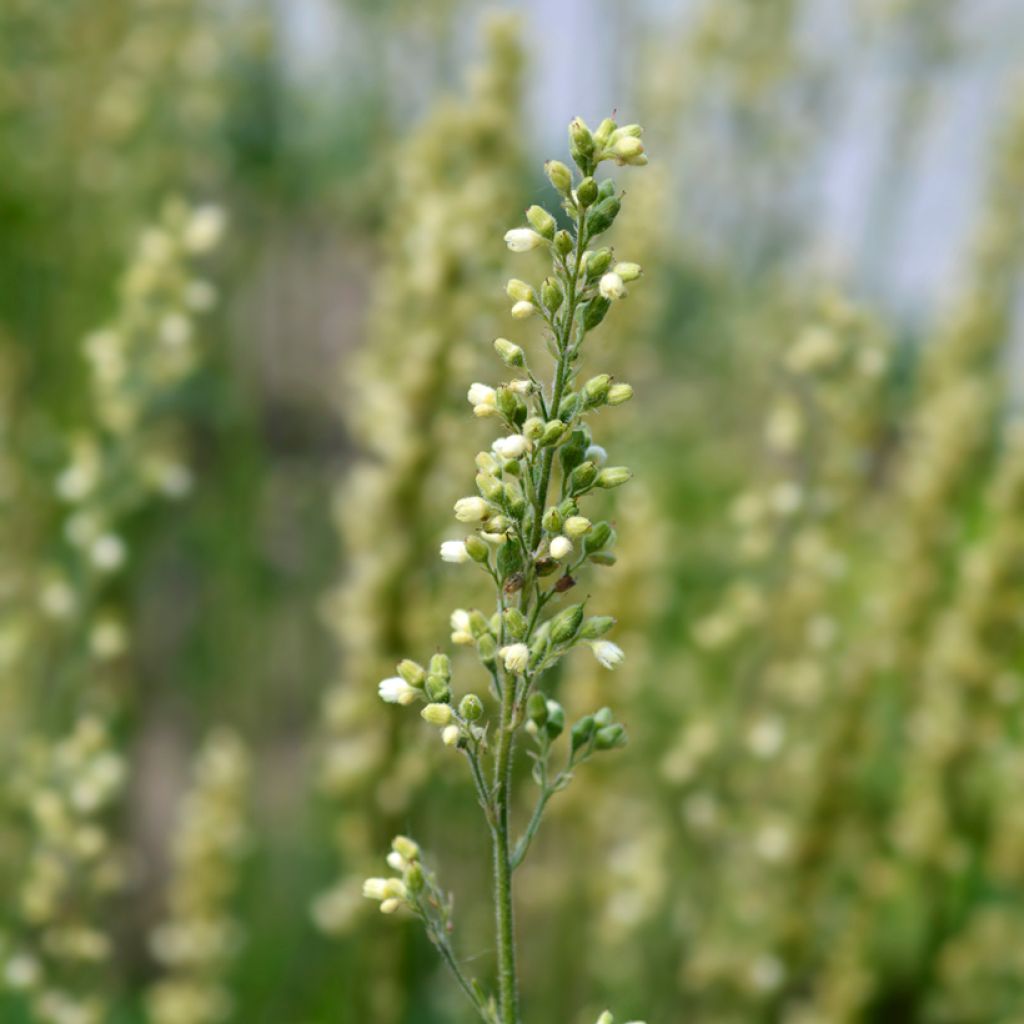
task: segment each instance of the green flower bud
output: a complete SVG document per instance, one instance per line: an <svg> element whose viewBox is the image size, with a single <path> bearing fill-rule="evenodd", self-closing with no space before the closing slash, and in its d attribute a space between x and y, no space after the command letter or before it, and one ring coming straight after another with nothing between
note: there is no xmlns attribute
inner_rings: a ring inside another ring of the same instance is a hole
<svg viewBox="0 0 1024 1024"><path fill-rule="evenodd" d="M614 535L614 531L610 524L604 520L594 525L593 529L588 533L584 539L584 551L589 554L608 546Z"/></svg>
<svg viewBox="0 0 1024 1024"><path fill-rule="evenodd" d="M451 677L451 665L449 657L445 654L441 653L436 653L431 658L429 664L429 673L444 676L446 679Z"/></svg>
<svg viewBox="0 0 1024 1024"><path fill-rule="evenodd" d="M448 680L445 676L437 674L431 674L426 677L425 684L425 690L428 698L433 702L445 703L450 700L451 692Z"/></svg>
<svg viewBox="0 0 1024 1024"><path fill-rule="evenodd" d="M611 250L607 248L602 248L593 253L587 263L586 269L588 278L595 279L601 276L607 271L611 264L613 258L613 254Z"/></svg>
<svg viewBox="0 0 1024 1024"><path fill-rule="evenodd" d="M404 659L397 664L397 671L399 675L408 685L418 688L423 686L426 675L424 668L416 662L410 659Z"/></svg>
<svg viewBox="0 0 1024 1024"><path fill-rule="evenodd" d="M585 407L591 408L602 405L607 399L611 385L611 377L607 374L601 374L589 379L582 388L582 394Z"/></svg>
<svg viewBox="0 0 1024 1024"><path fill-rule="evenodd" d="M598 327L605 317L609 309L611 304L609 300L599 295L590 300L584 307L583 318L583 326L586 331L590 331Z"/></svg>
<svg viewBox="0 0 1024 1024"><path fill-rule="evenodd" d="M602 233L610 228L620 210L621 206L619 199L614 196L609 196L590 209L587 218L587 227L591 237Z"/></svg>
<svg viewBox="0 0 1024 1024"><path fill-rule="evenodd" d="M475 457L475 463L480 471L487 473L496 474L501 470L501 465L491 452L479 452Z"/></svg>
<svg viewBox="0 0 1024 1024"><path fill-rule="evenodd" d="M598 198L598 186L593 177L585 177L577 188L577 199L581 206L588 207L594 203Z"/></svg>
<svg viewBox="0 0 1024 1024"><path fill-rule="evenodd" d="M565 434L566 426L564 422L560 420L553 420L546 423L539 439L540 446L547 446L558 443Z"/></svg>
<svg viewBox="0 0 1024 1024"><path fill-rule="evenodd" d="M552 642L558 644L567 643L574 639L582 623L584 611L582 604L575 604L565 609L552 619L551 636Z"/></svg>
<svg viewBox="0 0 1024 1024"><path fill-rule="evenodd" d="M592 563L606 567L614 566L617 561L617 556L609 552L597 552L589 556Z"/></svg>
<svg viewBox="0 0 1024 1024"><path fill-rule="evenodd" d="M525 302L532 303L535 299L534 290L530 285L519 279L511 278L506 285L507 296L517 302Z"/></svg>
<svg viewBox="0 0 1024 1024"><path fill-rule="evenodd" d="M573 498L569 497L562 501L558 507L563 520L573 516L577 515L579 511L577 501Z"/></svg>
<svg viewBox="0 0 1024 1024"><path fill-rule="evenodd" d="M641 266L637 263L633 262L619 262L614 266L613 270L624 282L628 283L635 280L641 276L642 272Z"/></svg>
<svg viewBox="0 0 1024 1024"><path fill-rule="evenodd" d="M643 133L643 129L641 125L634 123L615 128L610 138L612 145L621 138L629 136L629 137L640 138Z"/></svg>
<svg viewBox="0 0 1024 1024"><path fill-rule="evenodd" d="M413 862L406 870L404 874L405 883L410 893L415 895L421 893L424 887L425 881L422 866L417 862Z"/></svg>
<svg viewBox="0 0 1024 1024"><path fill-rule="evenodd" d="M525 364L525 355L523 349L518 345L504 338L497 338L494 342L494 348L504 364L510 367L523 367Z"/></svg>
<svg viewBox="0 0 1024 1024"><path fill-rule="evenodd" d="M489 558L489 549L485 541L474 533L466 538L465 543L466 549L471 559L478 563L483 564L487 562Z"/></svg>
<svg viewBox="0 0 1024 1024"><path fill-rule="evenodd" d="M545 697L542 693L536 691L531 693L527 701L526 710L527 717L539 727L545 725L548 717L547 701Z"/></svg>
<svg viewBox="0 0 1024 1024"><path fill-rule="evenodd" d="M478 473L475 479L478 490L483 497L490 501L496 501L501 497L503 490L501 482L494 475L483 473Z"/></svg>
<svg viewBox="0 0 1024 1024"><path fill-rule="evenodd" d="M483 527L484 531L489 534L501 534L505 533L511 529L513 525L512 521L506 516L498 514L484 522Z"/></svg>
<svg viewBox="0 0 1024 1024"><path fill-rule="evenodd" d="M555 234L554 244L556 251L563 257L567 256L573 249L573 240L571 235L566 230L560 230Z"/></svg>
<svg viewBox="0 0 1024 1024"><path fill-rule="evenodd" d="M632 472L626 467L619 466L617 467L607 467L601 470L596 479L596 485L603 488L613 488L621 485L628 481L632 476Z"/></svg>
<svg viewBox="0 0 1024 1024"><path fill-rule="evenodd" d="M535 231L546 239L551 240L555 234L556 224L555 218L546 210L538 205L531 205L526 212L526 218L528 222Z"/></svg>
<svg viewBox="0 0 1024 1024"><path fill-rule="evenodd" d="M506 629L509 635L515 639L520 640L527 634L529 627L529 623L524 614L517 607L510 607L504 610L503 616Z"/></svg>
<svg viewBox="0 0 1024 1024"><path fill-rule="evenodd" d="M633 390L632 386L626 383L618 383L611 386L607 395L607 404L611 406L617 406L623 404L632 398L633 394Z"/></svg>
<svg viewBox="0 0 1024 1024"><path fill-rule="evenodd" d="M496 404L500 412L508 419L514 420L518 410L520 399L510 388L501 385L496 392Z"/></svg>
<svg viewBox="0 0 1024 1024"><path fill-rule="evenodd" d="M584 174L588 173L593 163L594 149L594 142L590 131L586 124L581 118L577 117L569 125L569 142L570 154Z"/></svg>
<svg viewBox="0 0 1024 1024"><path fill-rule="evenodd" d="M630 164L635 163L645 152L643 144L638 138L631 136L625 136L620 138L612 145L611 150L618 162Z"/></svg>
<svg viewBox="0 0 1024 1024"><path fill-rule="evenodd" d="M582 640L598 639L607 633L615 624L616 620L610 616L595 616L587 619L583 624L580 630L578 638Z"/></svg>
<svg viewBox="0 0 1024 1024"><path fill-rule="evenodd" d="M461 700L459 706L459 714L466 720L472 722L479 720L482 715L484 710L483 705L479 697L472 693L468 693Z"/></svg>
<svg viewBox="0 0 1024 1024"><path fill-rule="evenodd" d="M616 130L616 122L611 118L606 118L601 123L593 134L595 146L601 149L605 148L608 144Z"/></svg>
<svg viewBox="0 0 1024 1024"><path fill-rule="evenodd" d="M572 726L571 733L571 750L574 752L586 744L590 739L593 734L595 726L593 716L587 715L580 719Z"/></svg>
<svg viewBox="0 0 1024 1024"><path fill-rule="evenodd" d="M522 426L522 434L529 440L533 442L539 441L543 433L545 425L544 420L539 417L531 417L526 420Z"/></svg>
<svg viewBox="0 0 1024 1024"><path fill-rule="evenodd" d="M564 300L564 294L559 284L556 279L552 277L547 277L542 285L541 294L542 301L544 305L552 314L560 308Z"/></svg>
<svg viewBox="0 0 1024 1024"><path fill-rule="evenodd" d="M545 725L549 737L553 739L560 735L564 728L565 720L564 710L560 704L552 700L547 700L547 719Z"/></svg>
<svg viewBox="0 0 1024 1024"><path fill-rule="evenodd" d="M421 711L421 717L430 724L438 726L443 726L447 725L451 722L453 715L451 707L445 703L429 703Z"/></svg>
<svg viewBox="0 0 1024 1024"><path fill-rule="evenodd" d="M598 468L591 462L585 461L574 469L570 477L570 489L572 494L579 494L589 489L595 482L598 478Z"/></svg>
<svg viewBox="0 0 1024 1024"><path fill-rule="evenodd" d="M625 729L621 724L616 723L599 729L596 734L594 742L595 749L604 751L625 745L627 740Z"/></svg>
<svg viewBox="0 0 1024 1024"><path fill-rule="evenodd" d="M605 706L594 713L594 721L596 726L603 727L613 724L614 720L614 716L610 707Z"/></svg>
<svg viewBox="0 0 1024 1024"><path fill-rule="evenodd" d="M545 530L550 533L557 533L561 531L562 525L562 517L556 507L549 507L545 512L542 519L542 525Z"/></svg>
<svg viewBox="0 0 1024 1024"><path fill-rule="evenodd" d="M614 180L610 178L606 178L601 181L599 188L599 195L602 200L609 198L615 195L615 184Z"/></svg>
<svg viewBox="0 0 1024 1024"><path fill-rule="evenodd" d="M480 637L488 633L489 629L487 618L483 613L474 608L469 615L469 619L470 631L474 637Z"/></svg>
<svg viewBox="0 0 1024 1024"><path fill-rule="evenodd" d="M579 396L574 393L569 393L563 397L558 410L558 417L564 422L569 422L574 416L579 405Z"/></svg>
<svg viewBox="0 0 1024 1024"><path fill-rule="evenodd" d="M544 164L545 173L554 188L565 196L570 192L572 185L572 173L566 165L556 160L550 160Z"/></svg>
<svg viewBox="0 0 1024 1024"><path fill-rule="evenodd" d="M494 638L489 632L479 637L477 648L479 656L483 664L488 665L493 665L497 659L497 644Z"/></svg>

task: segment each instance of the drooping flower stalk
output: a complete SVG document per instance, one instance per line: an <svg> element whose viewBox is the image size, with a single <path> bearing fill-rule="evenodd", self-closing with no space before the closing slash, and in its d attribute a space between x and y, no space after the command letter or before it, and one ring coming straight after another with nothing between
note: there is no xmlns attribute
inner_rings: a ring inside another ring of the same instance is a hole
<svg viewBox="0 0 1024 1024"><path fill-rule="evenodd" d="M508 338L493 343L502 362L518 375L494 387L476 382L467 392L475 416L496 421L502 431L489 450L476 455L476 493L455 503L456 520L475 529L469 535L444 541L439 554L446 562L477 565L494 582L494 613L458 608L451 617L453 643L474 649L490 685L491 707L474 692L455 698L451 659L438 652L425 666L406 658L378 688L382 700L403 705L423 702L422 719L440 729L442 741L463 753L492 839L497 967L496 993L489 995L463 972L451 945L451 905L412 840L398 836L388 861L399 877L368 880L363 891L389 913L404 907L416 914L481 1018L491 1024L519 1024L520 1017L512 891L514 871L523 863L549 801L570 783L575 769L593 755L624 745L626 732L608 707L584 716L571 726L566 742L556 743L565 731L565 710L540 686L545 674L575 647L588 645L599 663L612 670L625 658L622 649L604 636L615 625L611 616L586 616L586 601L562 603L586 564L612 565L615 532L610 522L583 515L583 500L626 483L632 474L625 466L605 466L605 450L595 444L588 421L597 411L629 401L633 388L603 373L580 381L582 345L642 274L639 264L617 260L609 248L590 246L609 229L620 211L621 197L612 178L599 183L593 175L604 160L640 167L647 162L639 124L620 127L608 118L593 132L578 118L569 127L570 150L579 174L555 160L545 166L548 179L561 197L568 228L538 204L526 210L527 225L508 230L504 241L514 253L547 252L552 272L537 286L514 277L506 287L514 320L540 319L553 368L545 381L535 356ZM517 840L512 831L514 767L518 742L526 741L538 791L534 809Z"/></svg>

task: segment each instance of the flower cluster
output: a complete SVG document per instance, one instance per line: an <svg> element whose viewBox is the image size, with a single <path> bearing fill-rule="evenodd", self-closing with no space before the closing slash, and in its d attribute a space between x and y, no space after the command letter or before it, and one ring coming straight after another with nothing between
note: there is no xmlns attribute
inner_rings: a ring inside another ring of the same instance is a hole
<svg viewBox="0 0 1024 1024"><path fill-rule="evenodd" d="M464 753L494 843L499 992L487 998L475 981L462 986L484 1020L512 1024L519 1020L511 893L512 873L524 860L548 801L571 782L574 770L590 756L625 744L626 731L607 706L581 717L567 729L564 707L539 685L545 673L576 647L587 646L602 666L612 670L623 662L624 651L605 636L615 625L612 616L587 614L586 601L561 603L587 565L613 566L616 532L611 521L583 513L585 502L629 481L630 469L607 464L606 450L595 442L589 420L602 410L622 405L632 397L632 387L606 373L581 378L580 363L584 341L642 275L639 264L618 260L612 249L598 242L620 214L621 195L612 179L598 181L593 175L604 160L637 166L646 163L641 127L604 120L594 132L578 117L569 127L570 149L578 174L557 160L544 165L547 178L560 197L567 226L538 204L526 210L526 225L509 229L504 240L513 253L545 252L551 272L537 285L515 277L506 284L513 320L540 319L555 370L545 386L526 348L504 337L493 342L496 354L514 376L495 385L475 382L466 394L475 417L494 422L500 431L489 448L476 454L476 492L455 501L454 519L473 530L440 545L444 562L474 565L492 581L496 595L494 612L460 608L451 614L452 643L475 651L495 704L489 711L485 697L473 691L456 696L451 659L437 652L425 666L407 657L377 689L383 701L400 705L422 704L421 718L439 729L443 743ZM518 737L528 740L539 792L534 812L515 844L510 833L511 771ZM408 903L408 880L370 880L366 892L390 912ZM564 733L568 734L563 768L550 765L556 742Z"/></svg>

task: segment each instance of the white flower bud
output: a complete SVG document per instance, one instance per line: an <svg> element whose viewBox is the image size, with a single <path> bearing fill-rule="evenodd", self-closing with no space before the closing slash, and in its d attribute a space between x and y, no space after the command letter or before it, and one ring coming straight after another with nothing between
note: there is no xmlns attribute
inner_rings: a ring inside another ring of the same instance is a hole
<svg viewBox="0 0 1024 1024"><path fill-rule="evenodd" d="M625 655L622 649L613 642L605 640L598 640L591 643L592 650L596 658L605 668L613 669L619 666L625 660Z"/></svg>
<svg viewBox="0 0 1024 1024"><path fill-rule="evenodd" d="M460 727L454 723L445 727L442 731L441 735L443 743L447 746L455 746L458 742L460 734Z"/></svg>
<svg viewBox="0 0 1024 1024"><path fill-rule="evenodd" d="M589 532L592 528L592 524L590 520L583 516L570 516L565 521L563 525L563 532L570 538L577 538Z"/></svg>
<svg viewBox="0 0 1024 1024"><path fill-rule="evenodd" d="M473 405L474 416L482 417L493 415L497 413L495 389L484 384L478 382L471 385L467 394L468 401Z"/></svg>
<svg viewBox="0 0 1024 1024"><path fill-rule="evenodd" d="M551 557L557 560L561 560L569 555L573 549L572 541L568 537L559 535L553 538L550 543L549 548Z"/></svg>
<svg viewBox="0 0 1024 1024"><path fill-rule="evenodd" d="M530 228L522 227L508 230L504 236L504 241L512 252L520 253L529 251L543 244L544 240L542 236Z"/></svg>
<svg viewBox="0 0 1024 1024"><path fill-rule="evenodd" d="M608 272L601 277L599 285L600 294L605 298L609 300L617 300L623 298L626 294L626 289L622 279L616 272Z"/></svg>
<svg viewBox="0 0 1024 1024"><path fill-rule="evenodd" d="M489 517L491 510L489 503L479 496L471 496L459 499L454 506L455 518L461 523L478 523Z"/></svg>
<svg viewBox="0 0 1024 1024"><path fill-rule="evenodd" d="M518 459L529 450L530 445L528 439L519 433L496 439L492 445L492 449L500 456L505 459Z"/></svg>
<svg viewBox="0 0 1024 1024"><path fill-rule="evenodd" d="M602 446L596 445L590 445L585 452L585 460L592 462L599 467L603 466L607 461L608 456L607 452Z"/></svg>
<svg viewBox="0 0 1024 1024"><path fill-rule="evenodd" d="M440 553L442 560L455 564L461 564L469 561L470 557L464 541L456 540L450 540L442 543L440 547Z"/></svg>
<svg viewBox="0 0 1024 1024"><path fill-rule="evenodd" d="M395 898L390 898L382 901L380 908L381 912L385 914L391 914L398 910L401 905L401 901Z"/></svg>
<svg viewBox="0 0 1024 1024"><path fill-rule="evenodd" d="M531 302L525 301L518 301L513 306L511 310L511 315L516 319L526 319L533 315L535 308Z"/></svg>
<svg viewBox="0 0 1024 1024"><path fill-rule="evenodd" d="M362 891L363 896L370 899L383 900L388 898L389 893L388 886L389 880L384 878L368 878L363 882Z"/></svg>
<svg viewBox="0 0 1024 1024"><path fill-rule="evenodd" d="M387 864L394 870L400 872L404 872L408 865L404 857L398 852L393 850L387 855L386 860Z"/></svg>
<svg viewBox="0 0 1024 1024"><path fill-rule="evenodd" d="M126 549L123 541L115 534L103 534L94 541L90 550L90 557L94 566L101 571L114 571L124 563L126 555Z"/></svg>
<svg viewBox="0 0 1024 1024"><path fill-rule="evenodd" d="M527 667L529 659L529 649L526 644L518 643L502 647L499 652L507 670L515 674L522 674Z"/></svg>
<svg viewBox="0 0 1024 1024"><path fill-rule="evenodd" d="M516 394L525 397L533 392L534 386L533 382L527 379L517 379L507 383L506 388Z"/></svg>
<svg viewBox="0 0 1024 1024"><path fill-rule="evenodd" d="M471 630L469 612L464 609L455 609L450 615L450 624L452 631L451 639L453 643L460 645L471 645L475 642Z"/></svg>
<svg viewBox="0 0 1024 1024"><path fill-rule="evenodd" d="M406 706L414 702L418 696L418 691L399 676L383 679L378 686L378 694L384 702Z"/></svg>

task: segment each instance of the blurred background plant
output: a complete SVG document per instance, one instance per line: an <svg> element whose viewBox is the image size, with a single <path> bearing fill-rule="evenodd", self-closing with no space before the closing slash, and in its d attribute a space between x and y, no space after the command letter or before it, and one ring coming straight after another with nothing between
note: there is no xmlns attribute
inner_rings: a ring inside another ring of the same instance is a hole
<svg viewBox="0 0 1024 1024"><path fill-rule="evenodd" d="M448 601L431 556L461 482L443 459L468 379L501 327L506 211L537 200L523 167L553 150L572 115L643 122L652 161L618 241L652 272L600 339L602 365L627 366L638 398L621 412L639 487L617 496L624 571L596 581L632 656L614 679L571 664L558 684L569 714L609 698L630 728L631 746L557 800L524 875L521 912L528 1020L590 1024L606 1004L653 1021L991 1024L1024 1018L1022 653L1024 459L1017 417L1024 154L1023 11L1014 0L582 0L499 4L515 21L456 0L75 0L0 4L0 572L0 1017L4 1022L203 1024L210 1022L437 1024L461 1018L423 938L375 919L351 888L392 833L409 829L448 857L459 900L483 888L474 813L374 694L392 659L443 627ZM459 905L466 948L490 958L488 907Z"/></svg>

